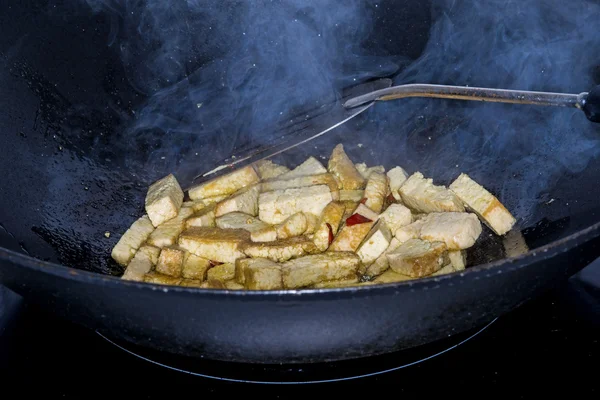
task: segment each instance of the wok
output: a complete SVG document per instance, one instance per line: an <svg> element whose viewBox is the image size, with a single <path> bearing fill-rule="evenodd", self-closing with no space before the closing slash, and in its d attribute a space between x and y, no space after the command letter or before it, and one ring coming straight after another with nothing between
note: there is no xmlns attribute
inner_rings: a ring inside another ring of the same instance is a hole
<svg viewBox="0 0 600 400"><path fill-rule="evenodd" d="M376 355L425 344L485 324L562 282L600 256L599 128L588 122L577 110L546 110L526 106L455 104L425 100L406 100L404 113L415 117L399 122L399 103L382 104L286 156L285 161L293 165L309 155L328 156L333 144L343 142L354 160L391 167L400 162L409 172L418 170L446 184L461 171L468 173L498 195L519 218L517 228L530 250L512 257L503 239L485 232L469 256L470 267L465 272L415 281L349 288L291 291L233 291L176 287L120 281L121 270L108 256L121 234L143 211L143 201L148 184L172 171L185 185L198 171L211 169L237 147L252 146L268 138L241 134L232 137L216 129L204 134L182 130L174 134L165 129L126 130L153 92L140 86L120 59L114 14L91 12L85 3L27 1L1 5L0 131L2 136L0 163L0 283L50 311L114 338L168 352L228 361L260 363L318 362ZM426 45L434 17L428 2L379 2L389 18L372 34L376 43L399 37L411 37L386 50L415 61ZM548 88L577 93L596 84L593 70L574 71L577 81L549 84ZM212 54L199 54L199 62L210 62ZM523 132L515 133L508 124L523 125ZM586 55L597 54L587 42ZM495 86L495 81L482 81L482 86ZM165 120L156 119L157 125L165 127Z"/></svg>

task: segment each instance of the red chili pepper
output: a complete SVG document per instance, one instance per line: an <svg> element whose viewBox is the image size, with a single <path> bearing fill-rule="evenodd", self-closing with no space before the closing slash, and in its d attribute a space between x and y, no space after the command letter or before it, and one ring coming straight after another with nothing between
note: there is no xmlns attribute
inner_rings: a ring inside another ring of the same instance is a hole
<svg viewBox="0 0 600 400"><path fill-rule="evenodd" d="M364 197L366 198L363 198L360 202L361 204L365 204L368 199L369 198Z"/></svg>
<svg viewBox="0 0 600 400"><path fill-rule="evenodd" d="M214 260L209 260L209 262L212 268L213 267L218 265L222 265L223 263L224 262L212 261Z"/></svg>
<svg viewBox="0 0 600 400"><path fill-rule="evenodd" d="M346 220L346 224L347 226L351 226L356 224L360 224L370 222L372 222L372 220L360 214L356 213L347 218Z"/></svg>
<svg viewBox="0 0 600 400"><path fill-rule="evenodd" d="M395 198L394 198L393 194L390 193L387 197L387 199L386 199L389 204L390 202L390 204L395 202Z"/></svg>
<svg viewBox="0 0 600 400"><path fill-rule="evenodd" d="M330 246L332 242L333 242L334 238L333 230L331 225L328 223L326 223L327 226L329 230L328 243Z"/></svg>

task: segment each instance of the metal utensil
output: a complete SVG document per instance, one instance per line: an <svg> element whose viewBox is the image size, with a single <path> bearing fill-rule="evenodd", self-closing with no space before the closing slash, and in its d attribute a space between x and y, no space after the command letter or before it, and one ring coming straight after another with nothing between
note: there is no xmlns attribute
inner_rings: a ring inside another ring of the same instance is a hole
<svg viewBox="0 0 600 400"><path fill-rule="evenodd" d="M422 97L490 102L494 102L548 106L574 107L582 110L591 122L600 122L600 86L596 86L588 92L575 94L514 90L486 88L428 84L406 84L385 88L351 98L344 103L344 107L349 109L376 101L385 101L410 97Z"/></svg>

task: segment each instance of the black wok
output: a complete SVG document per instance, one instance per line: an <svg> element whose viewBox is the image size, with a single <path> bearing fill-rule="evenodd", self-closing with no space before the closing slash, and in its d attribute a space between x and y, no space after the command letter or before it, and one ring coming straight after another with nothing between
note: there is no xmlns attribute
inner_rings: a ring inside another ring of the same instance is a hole
<svg viewBox="0 0 600 400"><path fill-rule="evenodd" d="M160 129L127 130L152 91L141 87L119 57L115 27L114 13L93 13L82 4L28 0L2 6L0 13L0 134L2 138L0 153L0 283L55 313L112 337L169 352L229 361L275 363L313 362L370 356L424 344L482 325L562 282L600 256L600 162L598 158L600 131L575 110L542 110L529 106L452 104L428 100L407 101L408 110L420 110L418 117L398 123L399 104L379 105L284 159L292 165L309 155L327 156L335 143L344 142L353 159L392 167L397 163L446 183L462 171L470 174L495 193L520 218L515 231L521 233L531 251L509 258L503 240L486 231L468 256L471 267L464 272L416 281L354 288L292 291L233 291L172 287L120 281L122 270L108 257L119 236L143 211L143 201L148 184L170 172L188 184L193 176L216 165L237 146L250 146L265 138L250 134L231 136L217 129L203 135L185 130L172 134ZM429 3L414 1L379 3L387 19L377 19L382 27L372 33L371 42L398 43L385 51L415 60L424 49L431 23ZM576 93L596 84L593 68L578 73L577 81L548 83L546 89ZM535 160L539 167L534 175L530 170L534 141L526 135L533 134L542 150ZM197 63L209 62L222 48L215 44L208 52L197 55ZM525 132L515 134L506 123L522 124ZM504 136L489 133L505 133L515 146L499 143ZM501 86L504 82L483 80L480 86ZM585 59L600 50L597 40ZM560 122L550 133L545 129ZM562 160L575 151L577 156Z"/></svg>

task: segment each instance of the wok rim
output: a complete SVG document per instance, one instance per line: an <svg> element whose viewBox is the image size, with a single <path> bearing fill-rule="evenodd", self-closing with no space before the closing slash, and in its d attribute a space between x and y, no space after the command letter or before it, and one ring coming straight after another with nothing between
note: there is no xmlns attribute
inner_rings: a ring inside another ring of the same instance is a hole
<svg viewBox="0 0 600 400"><path fill-rule="evenodd" d="M586 228L567 236L514 257L510 257L471 267L464 270L434 277L426 277L412 280L350 287L306 289L264 290L246 290L216 289L176 286L134 281L124 280L117 276L82 270L51 262L40 260L31 256L0 247L0 262L6 261L18 264L31 270L82 283L105 285L118 289L130 288L134 290L157 292L167 295L172 291L182 295L199 296L226 297L234 299L257 298L288 300L322 298L361 295L378 295L392 292L421 290L438 287L444 284L454 285L461 278L479 279L525 267L537 262L549 259L577 245L592 239L600 235L600 221Z"/></svg>

